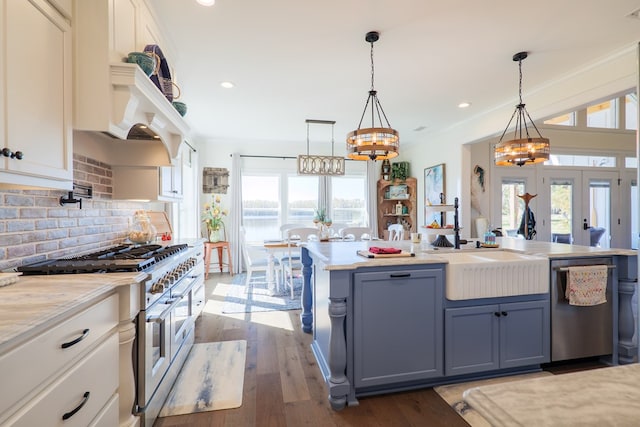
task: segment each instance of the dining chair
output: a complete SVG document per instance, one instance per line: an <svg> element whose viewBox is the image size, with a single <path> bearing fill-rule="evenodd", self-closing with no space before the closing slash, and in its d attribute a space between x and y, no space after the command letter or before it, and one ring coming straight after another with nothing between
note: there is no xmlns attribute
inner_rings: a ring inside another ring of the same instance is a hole
<svg viewBox="0 0 640 427"><path fill-rule="evenodd" d="M246 241L246 231L242 227L240 232L243 260L247 271L245 281L245 287L251 283L251 279L254 272L264 272L265 276L265 281L269 268L269 262L267 257L256 248L250 246ZM276 283L279 283L280 278L281 264L279 259L274 258L274 270Z"/></svg>
<svg viewBox="0 0 640 427"><path fill-rule="evenodd" d="M286 289L287 285L291 291L291 298L294 299L294 278L301 277L302 267L300 256L301 249L299 248L298 243L308 241L314 238L317 239L319 230L317 228L307 227L291 228L287 232L287 254L282 260L283 279Z"/></svg>
<svg viewBox="0 0 640 427"><path fill-rule="evenodd" d="M340 237L344 240L353 240L357 241L366 240L371 240L372 233L370 228L366 227L348 227L340 229Z"/></svg>
<svg viewBox="0 0 640 427"><path fill-rule="evenodd" d="M400 224L393 224L388 227L389 238L388 236L388 241L400 240L404 240L404 227Z"/></svg>
<svg viewBox="0 0 640 427"><path fill-rule="evenodd" d="M288 223L280 226L280 230L282 239L285 240L287 239L287 231L293 228L298 228L305 227L304 224L294 223Z"/></svg>

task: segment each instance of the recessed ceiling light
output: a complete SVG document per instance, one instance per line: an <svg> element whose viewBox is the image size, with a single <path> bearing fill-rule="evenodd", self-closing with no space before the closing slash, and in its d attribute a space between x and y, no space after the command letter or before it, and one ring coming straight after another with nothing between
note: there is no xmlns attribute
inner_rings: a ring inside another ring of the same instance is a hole
<svg viewBox="0 0 640 427"><path fill-rule="evenodd" d="M224 88L230 89L235 87L235 84L232 82L228 81L225 81L220 83L220 85Z"/></svg>
<svg viewBox="0 0 640 427"><path fill-rule="evenodd" d="M462 102L458 104L458 108L467 108L471 106L471 103L469 102Z"/></svg>
<svg viewBox="0 0 640 427"><path fill-rule="evenodd" d="M215 0L197 0L197 3L204 6L212 6L215 4Z"/></svg>

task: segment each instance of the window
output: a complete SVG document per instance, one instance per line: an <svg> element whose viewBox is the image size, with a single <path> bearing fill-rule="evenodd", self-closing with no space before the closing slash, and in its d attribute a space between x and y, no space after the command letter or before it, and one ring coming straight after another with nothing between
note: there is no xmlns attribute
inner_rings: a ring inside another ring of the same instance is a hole
<svg viewBox="0 0 640 427"><path fill-rule="evenodd" d="M315 212L318 208L318 200L319 176L300 176L291 174L287 176L287 191L286 206L287 206L284 223L298 223L311 226Z"/></svg>
<svg viewBox="0 0 640 427"><path fill-rule="evenodd" d="M632 93L625 96L625 129L630 130L638 130L638 112L637 93Z"/></svg>
<svg viewBox="0 0 640 427"><path fill-rule="evenodd" d="M334 223L358 226L366 226L368 221L366 211L366 162L345 162L346 174L342 176L325 177L302 175L297 175L295 162L257 159L243 160L242 181L242 221L247 240L255 242L281 237L280 225L294 223L304 226L313 226L313 218L321 200L326 200L328 208L327 213Z"/></svg>
<svg viewBox="0 0 640 427"><path fill-rule="evenodd" d="M242 174L242 223L245 229L248 241L259 241L280 236L280 178L279 174Z"/></svg>
<svg viewBox="0 0 640 427"><path fill-rule="evenodd" d="M331 211L330 216L335 223L346 224L350 226L366 226L367 222L365 192L366 194L366 176L362 175L347 175L340 177L331 177Z"/></svg>
<svg viewBox="0 0 640 427"><path fill-rule="evenodd" d="M544 163L547 166L568 166L591 167L616 167L616 157L612 156L580 155L565 155L551 154L549 160Z"/></svg>
<svg viewBox="0 0 640 427"><path fill-rule="evenodd" d="M544 124L564 126L575 126L576 124L575 115L576 117L575 111L570 113L555 117L551 119L544 121Z"/></svg>
<svg viewBox="0 0 640 427"><path fill-rule="evenodd" d="M573 182L569 181L552 180L550 187L551 207L550 217L551 225L552 241L560 243L573 243L572 235L573 197Z"/></svg>
<svg viewBox="0 0 640 427"><path fill-rule="evenodd" d="M614 129L617 128L617 110L617 98L597 104L593 105L587 107L587 127L602 128Z"/></svg>

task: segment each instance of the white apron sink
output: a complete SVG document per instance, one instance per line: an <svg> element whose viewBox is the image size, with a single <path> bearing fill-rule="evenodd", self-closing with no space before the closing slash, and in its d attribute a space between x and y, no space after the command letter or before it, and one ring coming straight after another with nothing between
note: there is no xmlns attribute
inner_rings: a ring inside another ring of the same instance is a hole
<svg viewBox="0 0 640 427"><path fill-rule="evenodd" d="M445 295L448 300L463 300L521 295L542 294L549 292L549 260L543 257L504 251L487 250L487 251L441 253L437 255L448 261L446 268L446 282Z"/></svg>

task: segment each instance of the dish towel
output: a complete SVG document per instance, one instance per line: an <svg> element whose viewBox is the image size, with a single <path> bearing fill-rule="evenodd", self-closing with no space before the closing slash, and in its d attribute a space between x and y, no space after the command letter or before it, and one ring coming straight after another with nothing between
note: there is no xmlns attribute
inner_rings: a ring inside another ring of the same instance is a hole
<svg viewBox="0 0 640 427"><path fill-rule="evenodd" d="M398 254L402 252L402 250L397 248L383 247L370 247L368 251L374 254Z"/></svg>
<svg viewBox="0 0 640 427"><path fill-rule="evenodd" d="M606 291L608 271L607 265L595 265L591 266L585 266L569 267L567 284L565 293L565 297L569 302L570 305L581 306L591 306L606 303Z"/></svg>

